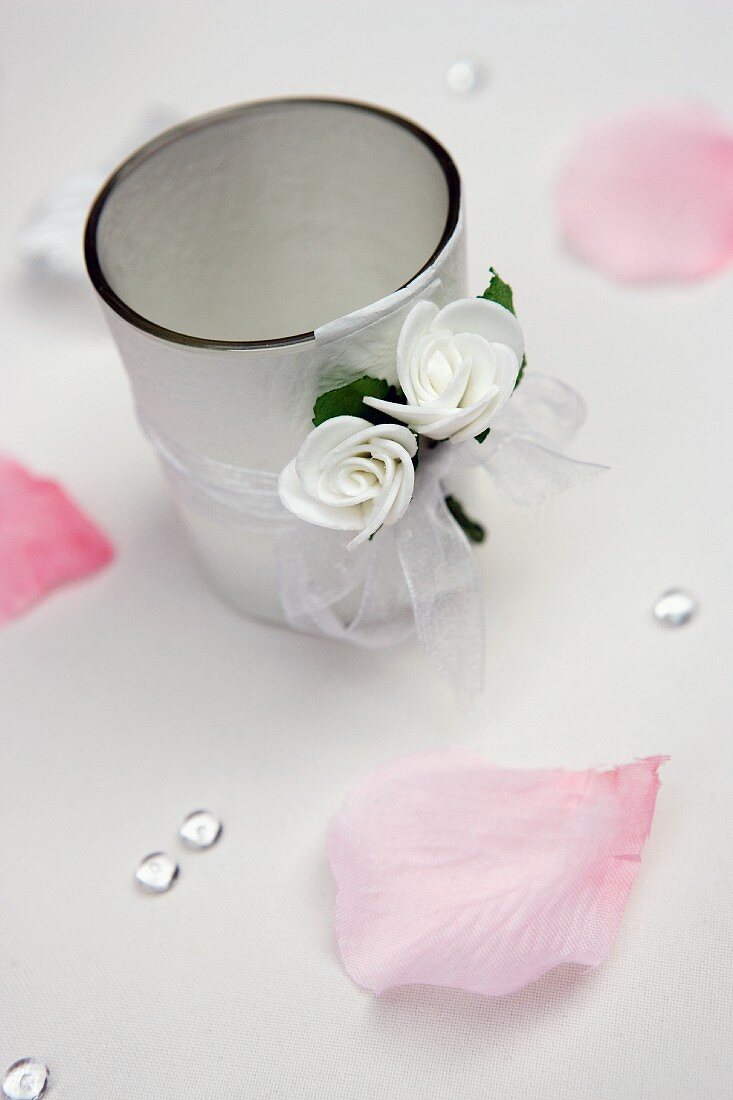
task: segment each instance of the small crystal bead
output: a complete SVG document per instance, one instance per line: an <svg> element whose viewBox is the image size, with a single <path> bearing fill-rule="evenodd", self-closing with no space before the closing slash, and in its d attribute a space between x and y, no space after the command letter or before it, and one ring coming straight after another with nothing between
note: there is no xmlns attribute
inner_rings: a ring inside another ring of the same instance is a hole
<svg viewBox="0 0 733 1100"><path fill-rule="evenodd" d="M666 626L677 627L684 625L690 621L697 609L697 604L694 598L688 593L680 589L671 589L664 592L657 600L654 605L653 612L657 621Z"/></svg>
<svg viewBox="0 0 733 1100"><path fill-rule="evenodd" d="M205 849L214 845L220 837L222 830L222 824L220 820L207 810L197 810L188 815L184 820L179 829L179 836L187 846L197 849Z"/></svg>
<svg viewBox="0 0 733 1100"><path fill-rule="evenodd" d="M138 883L145 889L151 892L160 893L168 891L177 879L179 872L179 866L170 856L163 852L154 852L143 859L136 870L135 877Z"/></svg>

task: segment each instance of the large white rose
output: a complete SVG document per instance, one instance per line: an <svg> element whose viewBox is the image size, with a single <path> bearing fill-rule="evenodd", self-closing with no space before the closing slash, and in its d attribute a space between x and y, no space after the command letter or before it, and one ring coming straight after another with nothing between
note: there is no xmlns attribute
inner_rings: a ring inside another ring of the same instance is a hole
<svg viewBox="0 0 733 1100"><path fill-rule="evenodd" d="M512 393L524 354L524 342L521 327L513 314L502 306L482 298L456 300L440 310L432 303L420 301L410 310L402 326L397 347L397 369L399 381L407 403L401 404L366 396L365 403L407 424L420 434L436 440L458 441L479 435L489 426Z"/></svg>
<svg viewBox="0 0 733 1100"><path fill-rule="evenodd" d="M338 416L326 421L311 431L296 456L281 473L278 485L280 499L287 509L307 522L328 528L359 531L358 535L348 544L350 549L365 541L383 525L395 523L403 514L411 501L414 484L414 469L412 458L418 449L415 437L407 427L393 424L375 425L364 419L352 416Z"/></svg>

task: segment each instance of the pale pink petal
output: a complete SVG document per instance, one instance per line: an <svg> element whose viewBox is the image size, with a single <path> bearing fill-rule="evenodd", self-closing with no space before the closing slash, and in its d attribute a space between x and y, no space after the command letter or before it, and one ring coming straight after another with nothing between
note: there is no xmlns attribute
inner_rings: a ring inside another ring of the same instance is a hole
<svg viewBox="0 0 733 1100"><path fill-rule="evenodd" d="M569 158L560 181L557 200L559 219L565 239L579 256L619 278L630 280L680 280L699 278L733 261L733 130L721 126L707 111L687 109L647 110L591 125Z"/></svg>
<svg viewBox="0 0 733 1100"><path fill-rule="evenodd" d="M13 460L0 457L0 625L18 616L53 588L96 571L111 560L114 552L108 540L77 508L57 483L35 477Z"/></svg>
<svg viewBox="0 0 733 1100"><path fill-rule="evenodd" d="M340 952L347 973L360 985L376 992L408 984L447 986L492 996L512 992L561 963L599 965L612 946L651 824L658 785L657 770L666 757L654 757L604 771L510 770L493 767L477 754L463 749L445 749L404 757L375 769L358 783L328 829L328 855L338 888L335 923Z"/></svg>

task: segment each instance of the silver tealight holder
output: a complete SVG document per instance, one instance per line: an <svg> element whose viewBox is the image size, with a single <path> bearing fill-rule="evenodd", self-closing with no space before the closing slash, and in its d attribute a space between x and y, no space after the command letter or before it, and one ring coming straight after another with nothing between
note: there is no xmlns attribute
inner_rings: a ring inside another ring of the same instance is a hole
<svg viewBox="0 0 733 1100"><path fill-rule="evenodd" d="M313 405L317 395L366 373L394 379L396 338L407 310L422 297L441 306L465 293L460 180L446 149L414 123L379 108L355 102L304 98L249 103L206 115L170 129L141 148L115 171L93 204L86 230L85 251L88 270L129 376L138 412L149 435L174 454L190 454L263 476L276 475L292 457L310 429ZM170 469L176 502L193 544L216 589L243 613L282 623L272 530L245 527L224 508L214 512L186 490L186 480Z"/></svg>

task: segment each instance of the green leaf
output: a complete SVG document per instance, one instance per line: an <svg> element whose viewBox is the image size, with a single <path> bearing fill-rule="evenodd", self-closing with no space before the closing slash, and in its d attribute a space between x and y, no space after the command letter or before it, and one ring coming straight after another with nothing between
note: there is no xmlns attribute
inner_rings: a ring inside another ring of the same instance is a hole
<svg viewBox="0 0 733 1100"><path fill-rule="evenodd" d="M523 377L527 362L525 353L523 357L522 361L515 384L514 389L519 385L523 378Z"/></svg>
<svg viewBox="0 0 733 1100"><path fill-rule="evenodd" d="M490 301L494 301L516 315L513 300L513 291L509 284L503 281L491 266L489 270L492 276L490 284L481 297ZM515 384L514 389L521 383L526 366L526 356L524 354ZM479 443L484 441L489 430L475 437Z"/></svg>
<svg viewBox="0 0 733 1100"><path fill-rule="evenodd" d="M384 415L363 404L363 397L370 396L385 400L396 400L396 391L385 380L364 376L342 387L330 391L318 397L314 406L313 424L317 426L329 419L342 415L357 416L374 421L375 416L379 418L378 422L383 423L386 419ZM392 396L390 391L394 391L395 396Z"/></svg>
<svg viewBox="0 0 733 1100"><path fill-rule="evenodd" d="M481 524L467 516L460 502L451 495L445 496L445 502L449 512L464 532L469 541L476 544L480 544L484 542L486 537L486 533L485 529Z"/></svg>
<svg viewBox="0 0 733 1100"><path fill-rule="evenodd" d="M474 437L478 443L483 443L489 434L491 429L488 426L485 430L475 437Z"/></svg>
<svg viewBox="0 0 733 1100"><path fill-rule="evenodd" d="M509 284L503 281L491 266L489 270L492 276L491 281L482 296L483 298L497 303L516 315L516 313L513 302L513 291Z"/></svg>

